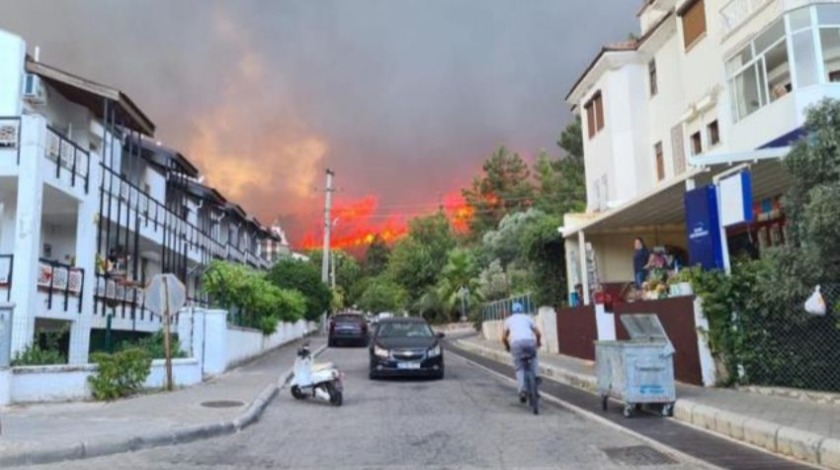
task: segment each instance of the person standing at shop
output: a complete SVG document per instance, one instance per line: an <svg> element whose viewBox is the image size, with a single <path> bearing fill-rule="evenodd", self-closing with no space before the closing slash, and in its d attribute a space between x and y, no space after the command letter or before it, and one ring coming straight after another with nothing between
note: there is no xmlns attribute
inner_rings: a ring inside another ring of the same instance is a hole
<svg viewBox="0 0 840 470"><path fill-rule="evenodd" d="M635 250L633 259L634 279L637 289L641 289L642 285L646 278L646 268L650 257L650 253L641 237L637 237L634 241L634 246Z"/></svg>

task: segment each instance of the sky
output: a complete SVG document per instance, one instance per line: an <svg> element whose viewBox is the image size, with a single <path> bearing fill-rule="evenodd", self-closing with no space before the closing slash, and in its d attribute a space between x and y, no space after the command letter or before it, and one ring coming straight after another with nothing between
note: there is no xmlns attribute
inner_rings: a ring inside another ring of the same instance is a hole
<svg viewBox="0 0 840 470"><path fill-rule="evenodd" d="M603 44L622 40L639 29L635 14L641 2L635 0L0 0L0 27L25 37L30 52L39 45L41 61L125 91L158 125L155 138L187 155L222 193L267 223L281 216L293 245L316 237L323 211L324 170L335 171L336 201L341 213L364 212L364 218L337 223L336 230L362 234L378 225L399 225L407 218L436 208L441 199L450 199L476 175L484 159L500 144L531 157L543 148L557 156L556 137L572 117L563 97Z"/></svg>

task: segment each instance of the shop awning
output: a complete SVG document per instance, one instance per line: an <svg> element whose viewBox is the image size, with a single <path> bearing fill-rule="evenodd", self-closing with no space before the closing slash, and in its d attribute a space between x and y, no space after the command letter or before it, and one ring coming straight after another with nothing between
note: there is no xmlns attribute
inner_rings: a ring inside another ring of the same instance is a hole
<svg viewBox="0 0 840 470"><path fill-rule="evenodd" d="M587 234L639 232L656 227L678 226L684 224L685 218L683 198L689 180L693 180L695 188L711 183L714 176L742 163L748 164L752 175L753 196L756 201L784 193L791 184L791 178L781 160L789 151L788 147L771 149L738 153L702 155L689 158L690 166L686 172L672 179L665 181L648 191L614 209L599 215L587 222L575 227L565 227L562 232L565 238L576 237L581 230Z"/></svg>

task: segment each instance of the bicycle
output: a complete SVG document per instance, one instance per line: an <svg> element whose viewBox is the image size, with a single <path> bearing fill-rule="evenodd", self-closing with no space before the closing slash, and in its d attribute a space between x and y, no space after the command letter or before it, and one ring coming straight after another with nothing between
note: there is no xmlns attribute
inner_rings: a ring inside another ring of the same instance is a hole
<svg viewBox="0 0 840 470"><path fill-rule="evenodd" d="M536 376L533 371L531 361L536 357L536 351L530 352L530 351L522 357L523 364L524 364L526 396L534 415L539 415L539 400L538 381Z"/></svg>

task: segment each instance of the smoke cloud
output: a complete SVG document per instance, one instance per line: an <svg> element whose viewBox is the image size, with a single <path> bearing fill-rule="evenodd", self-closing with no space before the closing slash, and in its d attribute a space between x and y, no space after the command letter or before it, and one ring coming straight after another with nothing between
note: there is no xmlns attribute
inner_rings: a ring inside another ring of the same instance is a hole
<svg viewBox="0 0 840 470"><path fill-rule="evenodd" d="M157 139L188 154L219 190L267 223L283 215L293 241L298 243L321 226L323 172L327 167L336 171L337 198L346 205L373 196L384 221L436 208L437 200L466 185L489 153L501 143L530 156L543 148L556 153L556 136L571 117L562 98L603 43L622 39L637 29L635 13L640 2L621 0L243 0L232 2L201 0L61 0L0 0L0 27L25 37L30 48L41 46L41 61L126 91L158 124Z"/></svg>

